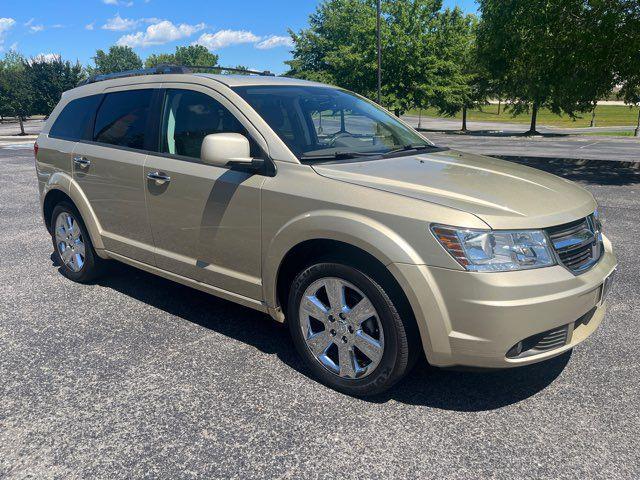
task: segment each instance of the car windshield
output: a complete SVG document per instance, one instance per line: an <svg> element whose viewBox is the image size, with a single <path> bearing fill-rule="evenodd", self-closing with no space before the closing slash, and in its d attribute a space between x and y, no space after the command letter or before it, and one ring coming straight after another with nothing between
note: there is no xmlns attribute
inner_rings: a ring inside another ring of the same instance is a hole
<svg viewBox="0 0 640 480"><path fill-rule="evenodd" d="M401 123L394 117L372 103L352 93L335 88L316 86L280 86L257 86L235 87L234 90L253 107L300 160L305 161L338 160L352 158L396 154L434 147L430 142Z"/></svg>

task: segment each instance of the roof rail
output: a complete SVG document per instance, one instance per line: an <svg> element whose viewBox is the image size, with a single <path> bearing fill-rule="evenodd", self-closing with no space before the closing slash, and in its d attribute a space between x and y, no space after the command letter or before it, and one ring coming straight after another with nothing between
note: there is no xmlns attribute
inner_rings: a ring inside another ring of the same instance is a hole
<svg viewBox="0 0 640 480"><path fill-rule="evenodd" d="M203 70L224 71L247 74L251 74L265 76L276 76L269 71L256 71L242 68L238 68L217 66L185 66L177 65L163 64L158 66L142 69L130 70L114 73L94 75L79 83L79 86L107 80L121 78L150 75L165 74L184 74L195 73L194 70Z"/></svg>

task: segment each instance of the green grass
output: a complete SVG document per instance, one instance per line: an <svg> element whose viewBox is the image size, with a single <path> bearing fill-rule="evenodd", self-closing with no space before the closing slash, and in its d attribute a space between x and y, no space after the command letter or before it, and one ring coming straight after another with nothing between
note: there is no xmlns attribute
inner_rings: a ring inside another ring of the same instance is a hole
<svg viewBox="0 0 640 480"><path fill-rule="evenodd" d="M639 108L619 105L601 105L596 108L596 126L636 126ZM470 110L467 117L469 121L503 122L530 124L530 115L525 113L513 117L509 111L505 112L503 104L498 116L498 104L492 104L476 110ZM559 116L546 109L541 109L538 114L538 125L576 128L590 126L591 113L586 113L574 120L567 116ZM435 109L430 109L422 110L423 116L436 117L442 117ZM418 115L418 110L411 110L408 114ZM461 119L461 111L454 118Z"/></svg>
<svg viewBox="0 0 640 480"><path fill-rule="evenodd" d="M614 136L633 137L634 135L634 131L605 131L601 132L595 131L597 132L589 132L588 135L605 136Z"/></svg>

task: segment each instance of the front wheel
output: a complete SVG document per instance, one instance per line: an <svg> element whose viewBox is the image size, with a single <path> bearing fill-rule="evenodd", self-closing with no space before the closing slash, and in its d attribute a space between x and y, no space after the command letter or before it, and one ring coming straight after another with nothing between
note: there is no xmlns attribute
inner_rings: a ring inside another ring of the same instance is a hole
<svg viewBox="0 0 640 480"><path fill-rule="evenodd" d="M410 369L417 339L409 337L408 333L412 330L401 317L391 298L375 279L353 267L338 263L318 263L307 268L297 275L290 291L288 310L288 322L292 337L297 349L307 366L322 383L347 394L363 396L377 394L389 388L403 377Z"/></svg>

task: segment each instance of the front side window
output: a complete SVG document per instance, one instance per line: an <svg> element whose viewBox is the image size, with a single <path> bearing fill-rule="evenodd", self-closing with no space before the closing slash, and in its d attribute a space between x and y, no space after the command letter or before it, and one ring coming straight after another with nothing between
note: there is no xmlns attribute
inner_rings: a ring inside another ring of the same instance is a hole
<svg viewBox="0 0 640 480"><path fill-rule="evenodd" d="M240 133L249 139L251 147L251 157L259 156L257 145L250 138L246 130L233 114L221 104L210 96L196 91L177 89L168 89L166 93L164 100L160 145L161 152L176 155L199 159L201 155L201 147L204 139L208 134L223 133Z"/></svg>
<svg viewBox="0 0 640 480"><path fill-rule="evenodd" d="M349 92L329 87L276 85L278 86L258 86L234 87L235 91L254 108L299 159L308 160L330 158L384 155L393 152L434 146L424 138L375 105Z"/></svg>
<svg viewBox="0 0 640 480"><path fill-rule="evenodd" d="M96 109L101 99L101 95L93 95L73 100L66 105L55 121L50 130L49 136L67 140L81 140L85 139L87 132L90 136L90 127L87 128L89 123L92 119Z"/></svg>
<svg viewBox="0 0 640 480"><path fill-rule="evenodd" d="M149 89L133 90L111 93L107 94L97 113L94 131L94 141L114 145L138 149L143 149L145 142L145 134L153 90Z"/></svg>

